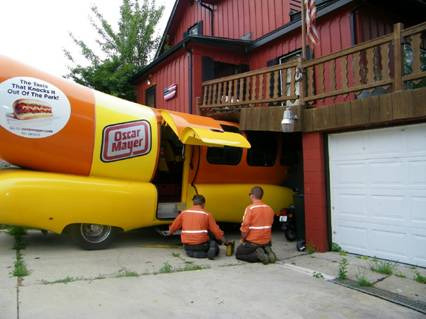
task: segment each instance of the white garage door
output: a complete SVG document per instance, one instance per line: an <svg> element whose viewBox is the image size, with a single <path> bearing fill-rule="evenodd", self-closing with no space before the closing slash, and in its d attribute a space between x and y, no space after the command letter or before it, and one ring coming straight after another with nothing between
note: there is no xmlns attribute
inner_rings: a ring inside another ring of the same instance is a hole
<svg viewBox="0 0 426 319"><path fill-rule="evenodd" d="M426 124L413 125L335 134L329 135L329 155L331 211L332 241L338 243L345 251L399 261L426 267Z"/></svg>

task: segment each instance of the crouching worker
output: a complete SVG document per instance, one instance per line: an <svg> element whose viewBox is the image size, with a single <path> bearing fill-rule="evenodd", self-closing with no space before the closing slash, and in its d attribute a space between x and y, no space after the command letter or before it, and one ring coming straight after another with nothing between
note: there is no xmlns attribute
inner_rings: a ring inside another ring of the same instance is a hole
<svg viewBox="0 0 426 319"><path fill-rule="evenodd" d="M245 261L252 262L273 263L277 260L277 258L271 247L271 230L274 218L274 212L271 207L263 203L261 200L263 196L263 188L256 186L251 189L249 196L252 204L247 207L244 214L241 229L241 244L237 247L236 254L236 258Z"/></svg>
<svg viewBox="0 0 426 319"><path fill-rule="evenodd" d="M220 244L225 241L224 236L224 232L220 229L212 215L204 209L205 205L205 198L201 195L195 195L192 200L193 202L193 207L183 211L179 214L169 228L169 235L172 235L177 230L182 229L181 234L181 240L184 246L186 253L189 257L214 259L214 257L218 255L219 251L218 243Z"/></svg>

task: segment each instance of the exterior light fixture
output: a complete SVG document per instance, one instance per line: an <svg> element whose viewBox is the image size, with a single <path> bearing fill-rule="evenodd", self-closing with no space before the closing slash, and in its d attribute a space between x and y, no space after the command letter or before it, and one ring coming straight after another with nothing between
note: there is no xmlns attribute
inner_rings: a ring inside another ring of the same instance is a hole
<svg viewBox="0 0 426 319"><path fill-rule="evenodd" d="M291 107L286 107L283 113L283 117L281 123L281 127L283 132L292 132L294 131L295 121L296 120L298 119L297 116L294 112Z"/></svg>

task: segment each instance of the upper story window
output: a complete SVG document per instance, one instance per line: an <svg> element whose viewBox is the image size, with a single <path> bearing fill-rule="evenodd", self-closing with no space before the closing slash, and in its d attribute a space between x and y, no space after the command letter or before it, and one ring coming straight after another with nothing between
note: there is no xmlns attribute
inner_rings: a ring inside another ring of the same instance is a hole
<svg viewBox="0 0 426 319"><path fill-rule="evenodd" d="M189 28L188 29L184 34L184 37L190 36L203 35L203 23L204 22L200 21L198 22Z"/></svg>
<svg viewBox="0 0 426 319"><path fill-rule="evenodd" d="M277 134L273 132L247 132L247 137L251 145L251 149L248 149L247 156L247 162L249 166L274 166L277 155L278 143Z"/></svg>
<svg viewBox="0 0 426 319"><path fill-rule="evenodd" d="M208 147L207 154L207 159L208 163L212 164L225 165L237 165L240 163L242 155L242 149L235 147L223 146L225 147Z"/></svg>

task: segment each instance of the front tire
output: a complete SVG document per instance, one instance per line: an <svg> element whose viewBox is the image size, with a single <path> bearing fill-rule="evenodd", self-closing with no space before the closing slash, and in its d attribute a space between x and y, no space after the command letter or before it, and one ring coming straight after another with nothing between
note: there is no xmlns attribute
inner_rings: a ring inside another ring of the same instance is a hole
<svg viewBox="0 0 426 319"><path fill-rule="evenodd" d="M71 226L71 231L70 231L72 239L82 248L88 250L97 250L104 249L110 246L114 239L119 229L108 225L90 224L76 224Z"/></svg>

